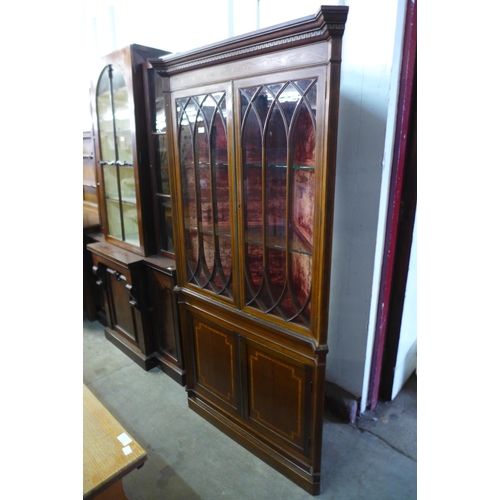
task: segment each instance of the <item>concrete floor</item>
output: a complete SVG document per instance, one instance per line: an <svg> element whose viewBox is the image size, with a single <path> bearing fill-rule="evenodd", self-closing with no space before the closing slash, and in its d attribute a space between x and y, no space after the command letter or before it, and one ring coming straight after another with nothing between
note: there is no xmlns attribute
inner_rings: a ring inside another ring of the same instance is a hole
<svg viewBox="0 0 500 500"><path fill-rule="evenodd" d="M185 390L157 368L146 372L105 339L103 328L98 322L83 320L83 381L124 427L147 450L149 458L143 467L131 473L123 479L124 490L129 500L153 500L160 499L179 500L214 499L254 500L283 499L289 500L312 499L310 495L229 438L188 408ZM416 444L417 422L417 385L414 374L395 400L378 406L375 411L366 413L354 424L341 423L326 417L324 421L322 467L322 489L319 498L341 500L408 500L417 498L417 459Z"/></svg>

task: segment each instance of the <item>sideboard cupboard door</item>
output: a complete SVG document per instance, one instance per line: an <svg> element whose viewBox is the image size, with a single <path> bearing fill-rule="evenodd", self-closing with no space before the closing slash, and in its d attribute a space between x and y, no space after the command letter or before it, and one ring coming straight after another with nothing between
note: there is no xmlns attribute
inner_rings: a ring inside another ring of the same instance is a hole
<svg viewBox="0 0 500 500"><path fill-rule="evenodd" d="M312 371L309 366L288 356L272 350L252 341L245 340L245 357L243 365L245 369L247 411L245 413L252 426L271 440L277 441L282 445L303 456L308 456L310 441L310 421L312 377Z"/></svg>
<svg viewBox="0 0 500 500"><path fill-rule="evenodd" d="M107 267L107 279L110 299L112 322L112 327L133 342L139 347L138 336L137 336L135 316L130 303L130 296L128 292L127 285L130 287L130 276L127 278L126 274L122 274L123 270L120 271Z"/></svg>
<svg viewBox="0 0 500 500"><path fill-rule="evenodd" d="M241 410L239 385L240 376L238 360L238 337L234 332L195 313L187 312L187 319L192 360L191 383L187 385L198 394L217 407L232 414L239 414Z"/></svg>
<svg viewBox="0 0 500 500"><path fill-rule="evenodd" d="M185 385L185 375L181 340L178 325L178 311L177 298L174 292L175 280L175 270L170 267L162 271L148 267L147 273L148 277L150 311L152 315L152 326L154 333L156 355L158 367L181 385Z"/></svg>

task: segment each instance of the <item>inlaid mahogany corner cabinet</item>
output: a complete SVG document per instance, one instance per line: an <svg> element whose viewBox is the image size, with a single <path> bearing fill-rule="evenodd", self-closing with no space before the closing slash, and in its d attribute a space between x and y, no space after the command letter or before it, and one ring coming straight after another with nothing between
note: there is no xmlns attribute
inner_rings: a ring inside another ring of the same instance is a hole
<svg viewBox="0 0 500 500"><path fill-rule="evenodd" d="M174 166L176 212L178 216L176 247L180 317L185 354L188 401L191 408L312 494L319 494L325 367L326 359L338 111L342 37L347 17L348 7L325 6L315 15L233 38L203 48L149 61L162 80L170 114L170 160Z"/></svg>
<svg viewBox="0 0 500 500"><path fill-rule="evenodd" d="M161 87L158 92L148 59L161 57L169 52L140 45L134 44L109 54L100 60L91 87L91 99L96 137L96 151L103 239L87 246L93 257L93 270L104 298L107 320L106 337L147 371L156 365L182 385L185 381L177 315L177 299L173 292L176 276L173 243L173 223L165 139L165 113Z"/></svg>

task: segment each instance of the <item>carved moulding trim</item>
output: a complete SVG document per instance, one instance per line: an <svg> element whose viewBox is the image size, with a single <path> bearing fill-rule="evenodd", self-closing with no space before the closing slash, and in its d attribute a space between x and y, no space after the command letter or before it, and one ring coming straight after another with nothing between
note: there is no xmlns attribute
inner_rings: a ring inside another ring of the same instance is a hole
<svg viewBox="0 0 500 500"><path fill-rule="evenodd" d="M325 30L317 30L291 36L238 49L186 62L171 66L162 72L161 69L158 73L171 74L193 68L197 66L206 65L232 58L236 58L242 56L253 53L257 53L283 45L287 45L309 39L324 36ZM331 25L338 29L344 29L344 25Z"/></svg>

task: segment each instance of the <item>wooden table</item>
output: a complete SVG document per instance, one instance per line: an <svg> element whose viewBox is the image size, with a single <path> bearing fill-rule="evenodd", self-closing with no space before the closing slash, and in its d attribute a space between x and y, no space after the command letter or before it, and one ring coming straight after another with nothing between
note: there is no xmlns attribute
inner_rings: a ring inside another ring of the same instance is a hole
<svg viewBox="0 0 500 500"><path fill-rule="evenodd" d="M147 452L140 446L99 401L85 385L83 385L83 499L111 499L115 500L126 499L122 484L122 478L131 471L142 466L147 459Z"/></svg>

